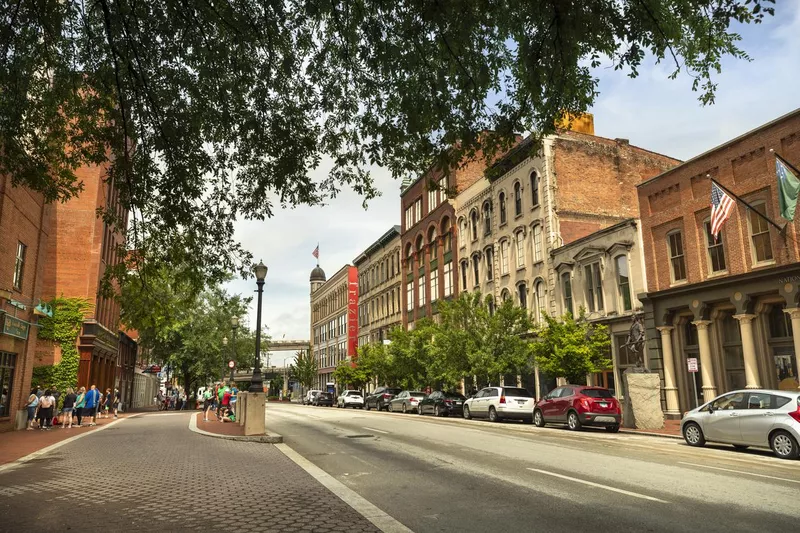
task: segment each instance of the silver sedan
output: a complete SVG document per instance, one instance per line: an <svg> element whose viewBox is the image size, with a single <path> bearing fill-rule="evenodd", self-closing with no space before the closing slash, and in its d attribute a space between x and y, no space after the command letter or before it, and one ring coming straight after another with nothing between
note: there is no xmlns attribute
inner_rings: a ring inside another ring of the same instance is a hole
<svg viewBox="0 0 800 533"><path fill-rule="evenodd" d="M416 412L420 401L425 397L425 393L418 391L411 391L405 390L396 395L389 403L388 410L391 412L401 412L405 413L410 412Z"/></svg>
<svg viewBox="0 0 800 533"><path fill-rule="evenodd" d="M800 392L776 390L747 389L734 391L724 394L705 404L686 413L681 422L682 435L689 446L703 446L707 441L731 444L738 449L745 449L751 446L771 448L776 456L783 459L797 459L800 455Z"/></svg>

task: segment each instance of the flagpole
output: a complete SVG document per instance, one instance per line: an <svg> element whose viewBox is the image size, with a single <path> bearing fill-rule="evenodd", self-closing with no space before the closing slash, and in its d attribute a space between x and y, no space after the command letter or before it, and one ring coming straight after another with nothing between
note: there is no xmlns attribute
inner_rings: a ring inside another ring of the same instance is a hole
<svg viewBox="0 0 800 533"><path fill-rule="evenodd" d="M800 171L785 159L772 149L769 150L774 154L776 158L781 160L785 165L791 169L796 176L800 176Z"/></svg>
<svg viewBox="0 0 800 533"><path fill-rule="evenodd" d="M779 225L767 216L756 209L750 204L718 182L712 178L709 173L706 177L710 178L711 182L715 184L728 194L740 202L770 224L779 230L779 232L783 232L787 225L781 226Z"/></svg>

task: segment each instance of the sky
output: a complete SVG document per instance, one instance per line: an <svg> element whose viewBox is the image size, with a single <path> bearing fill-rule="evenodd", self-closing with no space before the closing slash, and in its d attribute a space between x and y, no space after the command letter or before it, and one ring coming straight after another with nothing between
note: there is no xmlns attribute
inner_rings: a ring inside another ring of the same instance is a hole
<svg viewBox="0 0 800 533"><path fill-rule="evenodd" d="M590 112L594 114L595 134L605 137L630 139L631 144L684 160L691 158L799 107L800 99L800 2L778 2L775 17L767 17L764 23L737 28L743 38L740 44L753 61L727 59L723 61L723 72L716 77L718 86L715 105L703 107L691 89L692 79L684 74L670 81L671 65L648 63L640 69L640 76L632 80L622 72L606 68L597 69L600 93ZM276 212L274 217L266 221L241 221L236 224L236 237L254 256L255 261L263 260L269 268L263 298L262 323L273 339L308 339L310 326L309 274L317 263L312 254L318 243L320 250L319 264L330 277L394 225L400 223L400 182L393 180L385 169L373 168L372 174L382 195L363 208L361 197L347 189L323 207L299 207ZM228 292L254 296L255 281L237 279L225 284ZM279 366L294 358L293 352L272 352L269 364ZM248 317L250 329L256 327L255 297ZM321 177L326 169L320 168L314 172Z"/></svg>

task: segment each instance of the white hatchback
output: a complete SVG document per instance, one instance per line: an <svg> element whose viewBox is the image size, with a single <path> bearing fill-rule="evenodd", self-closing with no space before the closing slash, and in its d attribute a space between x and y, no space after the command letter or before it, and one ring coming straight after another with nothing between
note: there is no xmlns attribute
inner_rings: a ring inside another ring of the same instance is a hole
<svg viewBox="0 0 800 533"><path fill-rule="evenodd" d="M316 396L316 395L320 393L322 391L315 389L311 389L313 390L309 390L303 400L303 404L307 405L311 405L311 404Z"/></svg>
<svg viewBox="0 0 800 533"><path fill-rule="evenodd" d="M342 408L350 407L355 408L364 408L364 398L362 392L357 390L345 390L337 399L337 407Z"/></svg>
<svg viewBox="0 0 800 533"><path fill-rule="evenodd" d="M515 387L486 387L470 398L465 401L463 408L463 417L467 419L474 417L483 417L495 422L505 419L514 419L521 420L526 423L533 423L533 409L535 405L535 399L526 389Z"/></svg>

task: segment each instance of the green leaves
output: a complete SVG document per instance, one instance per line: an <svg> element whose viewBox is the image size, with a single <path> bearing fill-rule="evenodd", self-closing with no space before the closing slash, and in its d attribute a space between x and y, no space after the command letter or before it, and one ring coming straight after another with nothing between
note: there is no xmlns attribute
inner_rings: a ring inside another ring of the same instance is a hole
<svg viewBox="0 0 800 533"><path fill-rule="evenodd" d="M318 376L318 366L317 361L309 351L298 351L295 355L295 362L291 367L291 375L301 383L305 388L310 388L317 382Z"/></svg>
<svg viewBox="0 0 800 533"><path fill-rule="evenodd" d="M120 190L119 202L130 211L129 244L143 258L156 265L193 263L186 276L217 282L232 270L247 275L251 256L234 239L233 222L240 218L263 220L277 209L302 204L316 205L350 186L367 200L377 195L368 167L383 165L397 178L420 174L433 163L448 173L468 154L490 155L511 145L517 132L549 133L564 110L577 114L592 105L598 92L593 70L606 58L618 69L634 77L648 54L674 64L673 77L687 72L702 103L712 103L723 56L746 57L730 24L756 22L773 13L773 0L584 0L579 2L454 0L412 3L359 0L345 2L252 2L160 0L64 2L6 2L0 9L0 172L54 201L71 198L82 190L78 168L96 165ZM324 161L333 165L321 180L310 175ZM122 280L125 268L114 272Z"/></svg>

